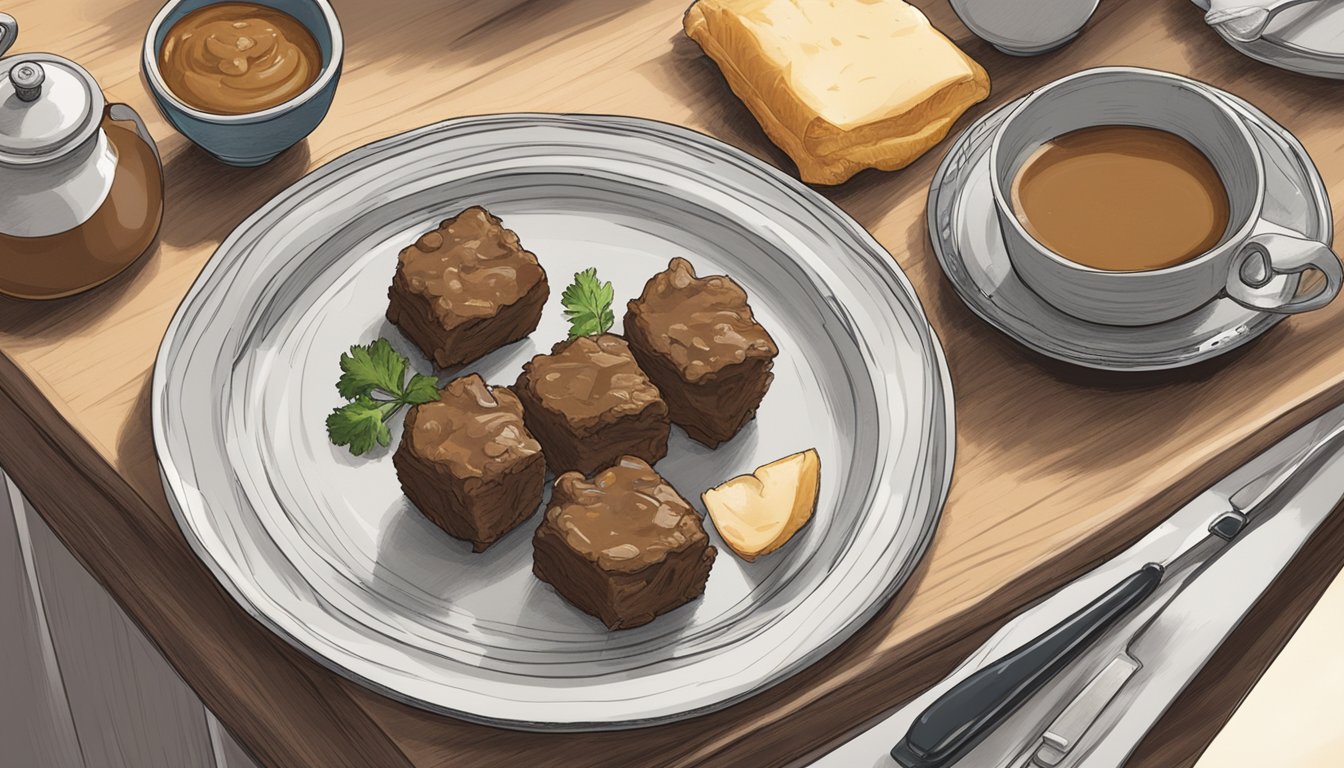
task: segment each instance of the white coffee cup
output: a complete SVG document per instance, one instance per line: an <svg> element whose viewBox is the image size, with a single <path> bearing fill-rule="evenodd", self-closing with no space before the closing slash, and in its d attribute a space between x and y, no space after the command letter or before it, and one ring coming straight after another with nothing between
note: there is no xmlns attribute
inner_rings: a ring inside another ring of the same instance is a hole
<svg viewBox="0 0 1344 768"><path fill-rule="evenodd" d="M1089 69L1063 78L1036 90L1015 107L995 132L990 150L993 195L1009 259L1023 281L1049 303L1078 318L1107 325L1140 326L1167 321L1186 314L1223 295L1251 309L1277 313L1297 313L1322 308L1337 296L1344 281L1344 269L1329 246L1262 218L1267 184L1260 148L1244 121L1228 104L1195 81L1166 72L1127 67ZM1011 185L1027 160L1046 142L1072 131L1102 125L1142 126L1163 130L1182 137L1206 155L1229 194L1230 222L1218 244L1203 254L1175 266L1145 271L1107 271L1078 264L1040 244L1024 227L1012 205ZM1325 279L1311 294L1278 299L1282 292L1260 290L1274 281L1309 270L1319 271Z"/></svg>

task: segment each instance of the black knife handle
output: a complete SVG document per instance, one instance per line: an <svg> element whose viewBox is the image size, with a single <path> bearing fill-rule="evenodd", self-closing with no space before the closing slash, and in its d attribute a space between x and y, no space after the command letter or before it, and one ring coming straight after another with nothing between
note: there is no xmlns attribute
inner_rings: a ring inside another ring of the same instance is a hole
<svg viewBox="0 0 1344 768"><path fill-rule="evenodd" d="M1165 569L1157 563L1149 563L1088 605L1014 652L968 677L939 698L917 717L903 740L891 750L891 756L905 768L938 768L960 757L963 752L976 744L1005 717L1012 712L1101 635L1111 624L1149 596L1161 581Z"/></svg>

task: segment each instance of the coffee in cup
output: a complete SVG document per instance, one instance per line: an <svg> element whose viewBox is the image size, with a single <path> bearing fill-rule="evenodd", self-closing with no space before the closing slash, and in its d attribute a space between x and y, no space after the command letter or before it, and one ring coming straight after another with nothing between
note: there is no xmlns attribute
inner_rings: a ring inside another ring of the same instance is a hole
<svg viewBox="0 0 1344 768"><path fill-rule="evenodd" d="M1114 67L1088 70L1058 80L1025 97L997 128L990 147L991 187L1008 257L1024 283L1048 302L1077 318L1108 325L1139 326L1172 320L1224 296L1252 309L1281 313L1305 312L1328 304L1340 292L1344 269L1330 247L1263 218L1266 182L1261 148L1244 121L1221 96L1188 78L1147 69ZM1317 271L1324 277L1307 295L1292 295L1286 288L1298 285L1298 272Z"/></svg>
<svg viewBox="0 0 1344 768"><path fill-rule="evenodd" d="M1230 218L1228 195L1213 165L1194 145L1175 134L1149 127L1114 125L1082 128L1045 142L1025 161L1012 186L1012 207L1028 233L1043 245L1071 261L1094 269L1125 272L1164 269L1193 260L1214 247L1225 236Z"/></svg>

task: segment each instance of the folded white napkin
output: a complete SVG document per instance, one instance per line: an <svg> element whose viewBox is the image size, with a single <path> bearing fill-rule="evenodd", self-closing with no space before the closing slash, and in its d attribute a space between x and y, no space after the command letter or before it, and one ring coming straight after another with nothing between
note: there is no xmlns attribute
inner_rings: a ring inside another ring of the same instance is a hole
<svg viewBox="0 0 1344 768"><path fill-rule="evenodd" d="M1315 0L1209 0L1210 8L1205 17L1206 23L1222 30L1233 39L1244 43L1253 41L1259 38L1274 15L1285 8Z"/></svg>

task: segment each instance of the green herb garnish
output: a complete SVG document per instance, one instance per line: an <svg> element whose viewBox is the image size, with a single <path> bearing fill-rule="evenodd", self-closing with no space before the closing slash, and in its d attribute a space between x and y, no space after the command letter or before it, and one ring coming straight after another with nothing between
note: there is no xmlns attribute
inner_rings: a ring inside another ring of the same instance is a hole
<svg viewBox="0 0 1344 768"><path fill-rule="evenodd" d="M348 447L353 455L362 455L377 445L388 446L391 438L387 421L404 407L433 401L439 397L437 378L414 373L408 383L404 377L409 363L384 339L380 338L368 345L355 345L340 357L341 375L336 385L341 396L352 402L333 410L325 421L332 444Z"/></svg>
<svg viewBox="0 0 1344 768"><path fill-rule="evenodd" d="M561 302L564 308L564 315L570 324L569 339L600 334L610 330L614 322L613 310L614 290L610 282L600 282L594 267L575 274L573 282L562 292Z"/></svg>

